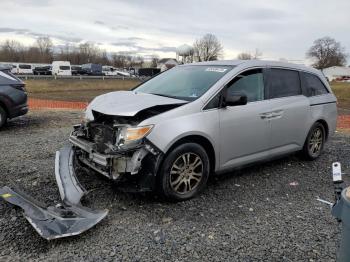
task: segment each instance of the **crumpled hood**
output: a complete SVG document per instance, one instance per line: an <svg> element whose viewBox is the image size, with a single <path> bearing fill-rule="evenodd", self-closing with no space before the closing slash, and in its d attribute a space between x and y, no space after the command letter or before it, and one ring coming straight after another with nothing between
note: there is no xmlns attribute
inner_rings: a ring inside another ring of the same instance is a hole
<svg viewBox="0 0 350 262"><path fill-rule="evenodd" d="M139 112L145 109L155 106L163 105L180 104L184 104L188 102L188 101L170 98L150 94L142 93L131 91L117 91L98 96L89 104L86 110L86 116L89 120L93 120L92 110L101 113L108 115L123 116L135 116Z"/></svg>

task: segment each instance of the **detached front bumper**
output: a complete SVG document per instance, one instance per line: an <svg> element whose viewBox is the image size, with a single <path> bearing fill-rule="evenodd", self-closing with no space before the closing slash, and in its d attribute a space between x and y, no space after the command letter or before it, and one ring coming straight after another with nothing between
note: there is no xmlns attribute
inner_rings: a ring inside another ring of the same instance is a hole
<svg viewBox="0 0 350 262"><path fill-rule="evenodd" d="M23 209L25 217L40 235L44 238L48 240L70 236L77 235L89 229L98 223L108 214L108 210L93 210L81 205L80 200L86 192L79 184L74 172L74 151L72 146L66 146L56 153L56 159L55 174L62 202L54 206L48 207L17 189L12 189L6 186L0 189L0 197L4 200Z"/></svg>

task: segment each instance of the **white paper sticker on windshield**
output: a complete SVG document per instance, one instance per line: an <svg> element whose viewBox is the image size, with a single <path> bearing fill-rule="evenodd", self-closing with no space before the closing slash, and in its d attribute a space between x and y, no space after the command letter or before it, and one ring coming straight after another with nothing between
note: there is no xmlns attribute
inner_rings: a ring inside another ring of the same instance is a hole
<svg viewBox="0 0 350 262"><path fill-rule="evenodd" d="M210 67L205 70L205 71L214 72L223 73L228 70L226 69L228 68L216 68Z"/></svg>

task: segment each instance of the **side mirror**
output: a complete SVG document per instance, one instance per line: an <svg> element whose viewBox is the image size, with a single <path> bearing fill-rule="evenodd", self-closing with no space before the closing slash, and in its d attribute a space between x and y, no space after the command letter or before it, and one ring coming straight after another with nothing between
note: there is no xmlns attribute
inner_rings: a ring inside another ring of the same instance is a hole
<svg viewBox="0 0 350 262"><path fill-rule="evenodd" d="M248 101L247 97L245 94L241 93L227 94L226 92L226 96L225 94L223 102L223 107L230 106L246 105Z"/></svg>

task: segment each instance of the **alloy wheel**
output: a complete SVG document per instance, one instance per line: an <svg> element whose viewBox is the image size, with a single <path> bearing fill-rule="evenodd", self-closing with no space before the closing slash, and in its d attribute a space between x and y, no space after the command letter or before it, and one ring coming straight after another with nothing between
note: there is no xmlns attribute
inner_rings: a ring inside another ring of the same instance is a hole
<svg viewBox="0 0 350 262"><path fill-rule="evenodd" d="M317 128L315 129L314 129L310 138L309 143L309 150L312 155L315 156L319 154L322 148L323 144L323 133L321 129L322 128Z"/></svg>
<svg viewBox="0 0 350 262"><path fill-rule="evenodd" d="M200 183L202 179L203 173L203 163L200 157L193 153L184 153L175 160L170 170L170 186L176 193L181 194L185 194L195 189Z"/></svg>

